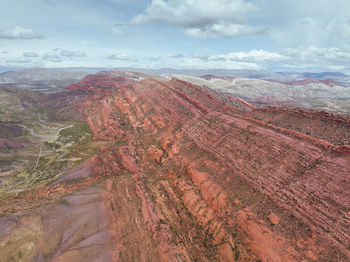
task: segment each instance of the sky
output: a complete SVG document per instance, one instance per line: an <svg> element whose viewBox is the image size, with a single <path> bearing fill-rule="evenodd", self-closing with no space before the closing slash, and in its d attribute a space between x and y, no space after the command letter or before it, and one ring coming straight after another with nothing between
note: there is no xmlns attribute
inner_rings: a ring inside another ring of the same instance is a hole
<svg viewBox="0 0 350 262"><path fill-rule="evenodd" d="M350 71L350 0L201 0L35 0L0 0L0 67L100 67L107 68L130 67L156 69L163 68L186 69L249 69L263 71L307 71L311 72L326 71Z"/></svg>

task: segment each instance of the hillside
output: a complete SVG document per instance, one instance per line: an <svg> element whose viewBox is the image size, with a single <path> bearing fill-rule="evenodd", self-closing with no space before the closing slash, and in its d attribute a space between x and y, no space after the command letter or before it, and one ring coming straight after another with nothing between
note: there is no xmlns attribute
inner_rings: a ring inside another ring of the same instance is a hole
<svg viewBox="0 0 350 262"><path fill-rule="evenodd" d="M80 80L89 73L82 71L76 71L60 70L40 68L34 68L32 69L24 69L16 71L9 71L0 73L0 86L6 87L10 86L15 88L28 89L35 91L51 92L59 90L65 88L69 84Z"/></svg>
<svg viewBox="0 0 350 262"><path fill-rule="evenodd" d="M350 117L295 107L269 107L259 108L225 90L199 83L194 84L177 78L165 79L142 74L133 74L109 71L87 76L63 90L52 94L39 94L32 103L47 119L36 119L42 124L37 132L54 132L54 137L41 136L37 143L51 142L51 151L47 150L28 171L9 181L0 196L0 257L8 261L287 261L350 261L350 255ZM13 103L19 111L21 103ZM241 90L249 91L245 85Z"/></svg>
<svg viewBox="0 0 350 262"><path fill-rule="evenodd" d="M305 79L298 81L283 82L269 81L253 78L227 77L223 77L212 75L208 75L200 77L185 75L168 75L169 78L174 77L202 86L206 86L216 90L240 97L257 106L276 105L285 105L303 107L316 110L323 110L330 111L335 113L349 115L350 109L350 87L341 85L332 80Z"/></svg>

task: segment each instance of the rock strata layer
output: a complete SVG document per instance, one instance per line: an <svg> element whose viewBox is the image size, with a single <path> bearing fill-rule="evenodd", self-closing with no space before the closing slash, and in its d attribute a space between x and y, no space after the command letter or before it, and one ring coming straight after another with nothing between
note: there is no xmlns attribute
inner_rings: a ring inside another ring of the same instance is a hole
<svg viewBox="0 0 350 262"><path fill-rule="evenodd" d="M96 189L104 188L103 198L104 208L95 208L89 211L95 213L102 212L109 229L107 234L104 227L97 234L106 240L102 243L109 252L98 261L221 261L350 261L350 161L349 138L350 122L348 118L294 109L257 109L242 100L176 79L165 82L149 79L137 81L106 72L85 77L81 82L69 86L66 92L79 93L80 97L75 104L90 126L96 140L109 141L89 163L95 172L93 178L104 180ZM84 243L61 244L62 257L72 257L79 261L87 261L71 250L93 240L86 239Z"/></svg>

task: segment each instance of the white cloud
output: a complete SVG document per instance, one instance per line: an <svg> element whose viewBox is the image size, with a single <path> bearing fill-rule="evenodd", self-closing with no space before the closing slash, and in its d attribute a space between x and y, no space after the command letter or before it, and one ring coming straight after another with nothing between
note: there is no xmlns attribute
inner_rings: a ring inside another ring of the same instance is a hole
<svg viewBox="0 0 350 262"><path fill-rule="evenodd" d="M232 52L224 54L213 55L197 54L192 54L193 57L204 61L234 61L238 62L257 63L273 62L282 61L288 59L288 57L277 53L275 52L270 52L263 50L259 49L261 50L253 50L246 52Z"/></svg>
<svg viewBox="0 0 350 262"><path fill-rule="evenodd" d="M39 55L37 53L33 52L23 52L23 56L29 58L35 57L39 57Z"/></svg>
<svg viewBox="0 0 350 262"><path fill-rule="evenodd" d="M226 59L238 61L247 61L245 62L252 61L257 62L274 61L285 60L289 58L285 56L274 52L269 52L261 49L259 50L252 50L248 52L232 52L225 55L220 55L217 57L222 57Z"/></svg>
<svg viewBox="0 0 350 262"><path fill-rule="evenodd" d="M258 10L254 19L258 23L269 27L269 35L274 42L284 47L307 47L311 45L326 46L341 46L350 41L350 22L349 17L350 1L346 0L311 0L305 1L301 4L293 0L285 0L281 1L271 0L252 0L256 3Z"/></svg>
<svg viewBox="0 0 350 262"><path fill-rule="evenodd" d="M191 55L193 56L191 57L197 58L204 61L208 61L210 57L210 55L202 54L195 53Z"/></svg>
<svg viewBox="0 0 350 262"><path fill-rule="evenodd" d="M108 58L110 60L117 60L133 62L137 62L139 60L137 59L129 56L129 55L125 53L121 53L117 54L109 55Z"/></svg>
<svg viewBox="0 0 350 262"><path fill-rule="evenodd" d="M192 54L192 56L193 57L200 60L205 61L225 61L229 60L225 58L224 55L213 55L201 54L196 53Z"/></svg>
<svg viewBox="0 0 350 262"><path fill-rule="evenodd" d="M19 58L13 58L5 61L8 63L19 63L21 64L26 63L30 63L31 61L31 59Z"/></svg>
<svg viewBox="0 0 350 262"><path fill-rule="evenodd" d="M181 67L187 69L246 69L259 70L264 69L262 66L256 63L252 62L235 61L231 60L219 59L214 59L210 58L212 56L209 56L208 60L195 58L184 58L181 64ZM171 65L166 66L171 68Z"/></svg>
<svg viewBox="0 0 350 262"><path fill-rule="evenodd" d="M182 54L176 54L171 56L170 57L170 58L174 58L179 59L180 58L184 58L184 55Z"/></svg>
<svg viewBox="0 0 350 262"><path fill-rule="evenodd" d="M253 27L249 25L243 24L227 24L223 23L221 24L214 24L206 26L202 28L187 28L184 30L186 34L193 37L204 38L206 38L231 37L229 38L245 35L263 34L267 34L267 30L261 27Z"/></svg>
<svg viewBox="0 0 350 262"><path fill-rule="evenodd" d="M329 70L342 70L348 67L350 59L350 46L344 46L341 48L337 47L327 48L323 48L315 46L311 46L304 48L287 48L283 49L278 52L271 52L264 50L251 50L247 52L232 52L224 54L220 54L212 55L195 53L191 56L200 64L198 61L206 62L209 67L221 62L221 65L226 68L230 65L239 65L243 68L254 68L266 70L272 70L277 68L279 70L305 70L303 71L312 70L320 71Z"/></svg>
<svg viewBox="0 0 350 262"><path fill-rule="evenodd" d="M66 57L85 57L88 55L84 52L78 51L65 50L61 50L60 55Z"/></svg>
<svg viewBox="0 0 350 262"><path fill-rule="evenodd" d="M143 58L143 60L148 61L160 61L163 59L159 56L155 57L147 57Z"/></svg>
<svg viewBox="0 0 350 262"><path fill-rule="evenodd" d="M186 34L193 37L209 38L226 37L234 37L242 35L267 34L265 29L247 24L246 20L250 13L256 11L256 7L250 2L243 0L209 0L204 3L200 0L152 0L152 3L147 8L144 13L136 16L130 22L134 24L141 24L157 22L161 22L172 25L183 27Z"/></svg>
<svg viewBox="0 0 350 262"><path fill-rule="evenodd" d="M163 0L153 0L150 6L146 9L144 14L141 14L133 18L132 22L136 24L140 24L158 21L185 27L200 27L216 23L218 20L234 22L235 23L241 23L246 13L255 10L254 5L243 0L208 0L205 4L200 0L171 0L167 1Z"/></svg>
<svg viewBox="0 0 350 262"><path fill-rule="evenodd" d="M343 46L342 48L336 47L326 48L322 48L315 46L311 46L307 48L287 48L281 51L284 55L289 57L288 63L284 65L284 67L297 68L301 69L314 68L322 68L332 70L340 70L344 68L348 67L350 59L350 46Z"/></svg>
<svg viewBox="0 0 350 262"><path fill-rule="evenodd" d="M63 61L56 53L52 52L47 52L49 53L45 53L43 56L43 60L44 60L55 63L59 63Z"/></svg>
<svg viewBox="0 0 350 262"><path fill-rule="evenodd" d="M35 33L32 29L27 29L20 26L15 26L14 28L8 29L1 32L0 33L0 38L2 39L13 40L17 39L21 40L38 39L42 39L47 38L43 35Z"/></svg>

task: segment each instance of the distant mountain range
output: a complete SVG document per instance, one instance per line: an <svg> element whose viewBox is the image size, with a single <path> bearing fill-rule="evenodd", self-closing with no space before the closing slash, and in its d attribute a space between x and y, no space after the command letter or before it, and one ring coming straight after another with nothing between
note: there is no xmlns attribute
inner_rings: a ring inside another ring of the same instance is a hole
<svg viewBox="0 0 350 262"><path fill-rule="evenodd" d="M35 69L26 69L15 71L9 71L0 73L0 86L7 86L25 89L28 89L40 91L52 91L66 87L69 83L80 81L84 77L91 72L60 70L54 69L33 68Z"/></svg>
<svg viewBox="0 0 350 262"><path fill-rule="evenodd" d="M115 76L127 77L132 76L134 80L139 79L150 78L168 81L173 77L181 79L201 86L205 86L218 91L242 98L256 105L289 105L298 106L320 110L325 110L348 115L350 111L350 77L340 72L306 73L278 72L261 72L249 70L227 70L223 69L207 70L186 70L164 69L156 70L146 69L124 68L123 71L119 70L112 70ZM78 82L88 75L93 74L99 71L107 71L107 68L74 68L52 69L34 68L0 73L0 86L9 87L13 87L35 91L48 92L55 92L64 88L70 84Z"/></svg>
<svg viewBox="0 0 350 262"><path fill-rule="evenodd" d="M125 71L142 73L154 75L173 74L180 74L198 76L208 75L225 76L236 77L251 78L282 82L283 81L296 81L303 80L307 78L313 78L319 80L324 80L331 79L342 85L350 86L350 76L347 75L340 72L322 72L318 73L306 72L283 72L261 71L238 69L216 69L194 70L187 70L167 68L161 69L130 68L106 68L74 67L69 68L55 68L49 69L43 68L29 69L7 68L0 68L0 73L10 71L18 73L20 76L29 72L36 74L44 74L48 75L48 72L52 72L51 76L58 76L57 72L78 72L81 74L94 74L100 71L113 70L117 69ZM64 78L73 76L69 74L64 74ZM0 80L4 77L0 74Z"/></svg>
<svg viewBox="0 0 350 262"><path fill-rule="evenodd" d="M241 98L257 106L276 105L284 105L304 107L319 110L325 110L343 114L349 115L350 111L350 87L342 85L333 80L320 80L313 78L309 78L301 80L285 82L271 81L256 78L238 77L223 77L212 75L208 75L200 77L181 74L166 74L170 80L173 77L192 83L196 85L208 87L215 90Z"/></svg>
<svg viewBox="0 0 350 262"><path fill-rule="evenodd" d="M134 68L122 68L122 70L133 72L140 72L150 74L180 74L196 76L210 75L223 76L237 77L246 78L250 78L281 82L284 81L296 81L303 80L307 78L313 78L319 80L325 80L330 79L335 81L342 85L350 86L350 76L344 74L340 72L323 72L319 73L297 72L280 72L258 71L250 70L228 69L197 70L180 70L167 68L165 69L154 70L150 69Z"/></svg>

